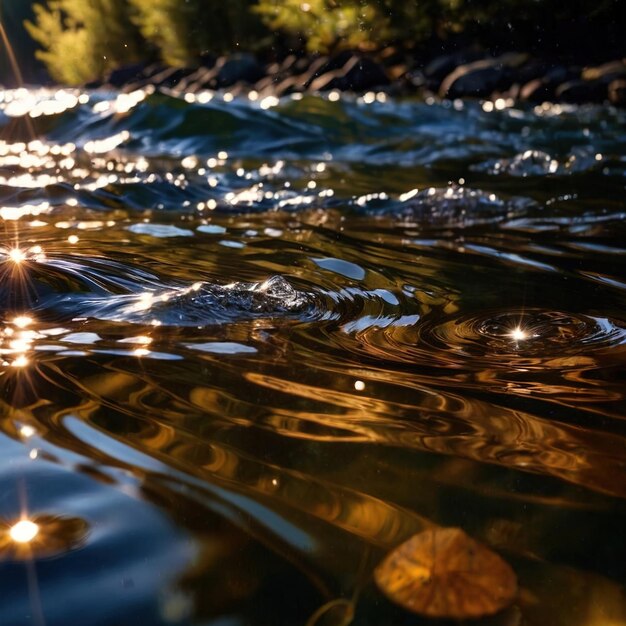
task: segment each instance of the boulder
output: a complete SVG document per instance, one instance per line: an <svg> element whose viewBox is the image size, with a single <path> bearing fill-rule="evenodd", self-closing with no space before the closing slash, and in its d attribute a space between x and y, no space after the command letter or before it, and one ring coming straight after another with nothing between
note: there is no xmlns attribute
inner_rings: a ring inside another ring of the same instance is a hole
<svg viewBox="0 0 626 626"><path fill-rule="evenodd" d="M556 90L561 84L569 81L576 80L580 77L580 71L576 68L557 65L549 68L542 76L529 81L523 85L520 91L520 98L529 102L538 103L552 101L555 99L555 94ZM524 76L524 67L520 71L520 75Z"/></svg>
<svg viewBox="0 0 626 626"><path fill-rule="evenodd" d="M378 60L386 67L397 66L406 62L406 57L405 52L394 46L387 46L380 51L377 56Z"/></svg>
<svg viewBox="0 0 626 626"><path fill-rule="evenodd" d="M105 84L109 85L116 88L120 88L129 83L137 81L145 77L146 63L137 63L135 64L125 65L112 70L105 78Z"/></svg>
<svg viewBox="0 0 626 626"><path fill-rule="evenodd" d="M259 93L269 95L273 95L275 87L280 80L276 74L269 74L263 77L258 81L254 85L254 89Z"/></svg>
<svg viewBox="0 0 626 626"><path fill-rule="evenodd" d="M523 85L533 80L541 78L546 75L550 68L547 62L537 59L531 59L519 67L517 71L517 79L519 83Z"/></svg>
<svg viewBox="0 0 626 626"><path fill-rule="evenodd" d="M340 84L338 89L361 92L389 85L390 81L382 65L370 58L353 55L342 68L343 75L339 80Z"/></svg>
<svg viewBox="0 0 626 626"><path fill-rule="evenodd" d="M607 85L608 85L614 80L626 78L626 62L623 60L618 60L594 67L585 68L580 76L585 80L592 81L599 81Z"/></svg>
<svg viewBox="0 0 626 626"><path fill-rule="evenodd" d="M322 56L311 59L305 69L298 69L299 63L294 68L294 72L298 77L302 89L306 89L311 82L320 74L320 69L326 64L328 57Z"/></svg>
<svg viewBox="0 0 626 626"><path fill-rule="evenodd" d="M208 51L205 51L200 54L199 59L199 67L209 68L209 69L214 67L217 61L215 55Z"/></svg>
<svg viewBox="0 0 626 626"><path fill-rule="evenodd" d="M522 54L510 53L491 59L486 59L460 66L444 79L439 90L439 95L444 98L477 97L488 97L496 90L500 91L507 89L515 82L516 74L515 68L522 64L528 57Z"/></svg>
<svg viewBox="0 0 626 626"><path fill-rule="evenodd" d="M335 70L329 71L315 78L308 86L308 90L315 92L328 91L335 89L341 89L340 82L344 75L343 69L337 69Z"/></svg>
<svg viewBox="0 0 626 626"><path fill-rule="evenodd" d="M552 85L556 88L558 85L568 81L580 78L580 70L575 67L570 67L558 65L551 67L550 69L543 78L546 83Z"/></svg>
<svg viewBox="0 0 626 626"><path fill-rule="evenodd" d="M178 85L181 80L190 74L193 70L186 68L179 68L169 67L150 77L150 81L149 82L158 87L172 88Z"/></svg>
<svg viewBox="0 0 626 626"><path fill-rule="evenodd" d="M427 64L422 73L425 79L425 83L430 89L437 90L444 79L447 76L460 66L475 62L484 58L485 53L479 49L475 48L468 48L452 53L444 54L436 57Z"/></svg>
<svg viewBox="0 0 626 626"><path fill-rule="evenodd" d="M219 88L229 87L237 83L242 82L252 84L261 79L265 74L264 70L252 54L242 53L220 58L217 62L215 68L217 70L216 85Z"/></svg>
<svg viewBox="0 0 626 626"><path fill-rule="evenodd" d="M202 89L210 88L212 79L214 78L215 74L214 70L206 67L202 67L197 69L187 76L181 79L177 85L177 89L182 92L192 92L194 93Z"/></svg>
<svg viewBox="0 0 626 626"><path fill-rule="evenodd" d="M382 65L370 58L354 54L342 67L324 72L311 81L308 88L312 91L325 91L336 89L347 91L363 92L389 85L390 81Z"/></svg>
<svg viewBox="0 0 626 626"><path fill-rule="evenodd" d="M554 87L541 78L537 78L523 85L519 95L520 99L533 103L540 103L553 100L554 96Z"/></svg>
<svg viewBox="0 0 626 626"><path fill-rule="evenodd" d="M608 92L607 85L599 81L587 81L578 79L566 82L558 86L555 92L556 99L561 102L573 104L598 103L604 102L608 96Z"/></svg>
<svg viewBox="0 0 626 626"><path fill-rule="evenodd" d="M610 102L615 105L623 107L626 106L626 77L621 79L613 80L609 85L608 90L608 94Z"/></svg>
<svg viewBox="0 0 626 626"><path fill-rule="evenodd" d="M274 95L279 97L291 94L296 92L301 91L301 86L300 82L297 77L293 76L289 76L275 85L274 90Z"/></svg>
<svg viewBox="0 0 626 626"><path fill-rule="evenodd" d="M322 56L314 60L310 65L306 74L306 78L304 86L305 89L310 89L312 84L316 79L324 74L338 70L339 70L349 61L353 54L351 51L345 50L332 57L326 57Z"/></svg>

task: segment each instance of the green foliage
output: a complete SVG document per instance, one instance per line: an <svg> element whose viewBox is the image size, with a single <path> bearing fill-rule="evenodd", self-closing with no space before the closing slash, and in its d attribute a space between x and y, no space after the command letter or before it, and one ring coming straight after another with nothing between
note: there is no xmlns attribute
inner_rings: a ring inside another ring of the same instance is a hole
<svg viewBox="0 0 626 626"><path fill-rule="evenodd" d="M579 22L581 18L595 19L599 28L608 28L615 35L617 19L612 19L618 6L626 6L623 0L539 0L481 0L259 0L257 11L271 28L304 40L309 51L327 52L342 48L377 48L389 43L400 43L408 46L424 42L434 35L443 38L453 34L463 32L489 44L496 42L525 45L532 44L532 34L542 33L563 34L562 24Z"/></svg>
<svg viewBox="0 0 626 626"><path fill-rule="evenodd" d="M204 53L222 53L235 50L257 51L276 42L282 50L296 39L311 52L334 52L343 48L375 49L391 43L409 46L426 42L434 36L444 38L453 33L465 33L467 42L473 38L495 48L517 46L523 49L553 49L559 53L567 45L570 54L580 48L580 35L585 33L581 18L593 23L595 31L603 33L602 42L595 39L587 47L622 45L621 25L626 17L626 3L622 0L503 0L491 0L39 0L42 4L34 4L34 19L26 24L31 35L43 48L36 54L47 66L52 76L61 82L77 84L96 78L115 66L135 60L153 58L158 55L168 64L176 66L193 66Z"/></svg>
<svg viewBox="0 0 626 626"><path fill-rule="evenodd" d="M159 54L166 63L176 66L193 65L204 52L223 52L236 49L254 49L267 33L258 15L250 9L255 0L47 0L46 5L34 5L34 21L25 23L31 35L43 48L36 54L46 65L53 78L68 84L79 84L101 76L107 70L126 62Z"/></svg>
<svg viewBox="0 0 626 626"><path fill-rule="evenodd" d="M137 30L129 19L127 3L123 0L49 0L47 6L34 5L34 22L26 22L25 25L32 37L42 46L43 50L37 52L37 57L45 63L52 77L67 84L80 84L99 77L107 70L137 57Z"/></svg>
<svg viewBox="0 0 626 626"><path fill-rule="evenodd" d="M306 40L307 50L315 52L326 52L340 48L348 48L367 47L371 41L388 39L391 35L389 17L382 12L378 2L367 3L357 0L261 0L256 10L271 29L294 34Z"/></svg>
<svg viewBox="0 0 626 626"><path fill-rule="evenodd" d="M306 41L306 48L312 52L327 52L343 48L378 48L390 42L401 42L408 44L427 39L438 25L445 10L453 5L456 0L422 0L416 1L394 0L260 0L257 11L272 29L295 35Z"/></svg>
<svg viewBox="0 0 626 626"><path fill-rule="evenodd" d="M253 0L128 0L136 10L134 20L139 27L142 36L159 50L162 58L166 63L176 66L192 65L203 52L222 52L239 48L252 49L264 32L260 20L250 9Z"/></svg>

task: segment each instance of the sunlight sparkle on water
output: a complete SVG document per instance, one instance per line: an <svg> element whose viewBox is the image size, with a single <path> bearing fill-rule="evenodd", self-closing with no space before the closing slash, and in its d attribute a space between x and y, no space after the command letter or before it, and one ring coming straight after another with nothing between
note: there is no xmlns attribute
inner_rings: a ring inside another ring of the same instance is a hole
<svg viewBox="0 0 626 626"><path fill-rule="evenodd" d="M8 254L9 258L15 263L18 264L26 259L26 255L23 251L18 248L13 248L15 249L10 250Z"/></svg>
<svg viewBox="0 0 626 626"><path fill-rule="evenodd" d="M25 328L33 323L33 318L25 315L21 315L23 316L18 316L13 319L12 322L14 325L21 329Z"/></svg>
<svg viewBox="0 0 626 626"><path fill-rule="evenodd" d="M12 540L17 543L29 543L36 537L39 531L39 526L30 520L22 520L12 526L9 530L9 534Z"/></svg>
<svg viewBox="0 0 626 626"><path fill-rule="evenodd" d="M19 431L22 436L26 438L30 438L36 434L36 430L30 425L24 425L20 427Z"/></svg>
<svg viewBox="0 0 626 626"><path fill-rule="evenodd" d="M509 335L513 340L518 341L522 341L528 338L528 334L520 327L518 326L509 333Z"/></svg>
<svg viewBox="0 0 626 626"><path fill-rule="evenodd" d="M10 364L14 367L23 367L27 366L29 362L27 357L23 354L19 356Z"/></svg>

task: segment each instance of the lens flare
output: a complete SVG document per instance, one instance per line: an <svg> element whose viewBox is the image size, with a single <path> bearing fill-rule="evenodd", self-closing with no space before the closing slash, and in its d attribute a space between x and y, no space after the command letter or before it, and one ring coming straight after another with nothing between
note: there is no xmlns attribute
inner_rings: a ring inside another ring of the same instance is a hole
<svg viewBox="0 0 626 626"><path fill-rule="evenodd" d="M27 357L23 354L20 354L11 364L12 366L18 368L26 367L29 363L29 361Z"/></svg>
<svg viewBox="0 0 626 626"><path fill-rule="evenodd" d="M519 326L518 326L510 332L509 336L515 341L522 341L528 338L528 334Z"/></svg>
<svg viewBox="0 0 626 626"><path fill-rule="evenodd" d="M9 530L9 535L14 542L22 544L29 543L36 537L39 532L39 526L30 520L21 520L12 526Z"/></svg>
<svg viewBox="0 0 626 626"><path fill-rule="evenodd" d="M26 259L26 255L24 251L18 248L14 248L9 251L8 255L10 260L16 264L20 264L22 262Z"/></svg>
<svg viewBox="0 0 626 626"><path fill-rule="evenodd" d="M13 325L21 329L25 328L33 323L33 318L25 315L20 316L16 317L12 320Z"/></svg>

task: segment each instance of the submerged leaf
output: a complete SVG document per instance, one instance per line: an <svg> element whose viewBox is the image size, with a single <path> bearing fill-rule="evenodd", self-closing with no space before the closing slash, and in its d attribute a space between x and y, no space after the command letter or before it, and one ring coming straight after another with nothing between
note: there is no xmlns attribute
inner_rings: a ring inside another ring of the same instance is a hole
<svg viewBox="0 0 626 626"><path fill-rule="evenodd" d="M463 530L456 528L434 528L415 535L392 551L376 569L374 574L377 585L390 600L408 610L429 617L462 619L479 617L494 614L509 605L517 594L517 579L510 566L496 554L467 535Z"/></svg>

